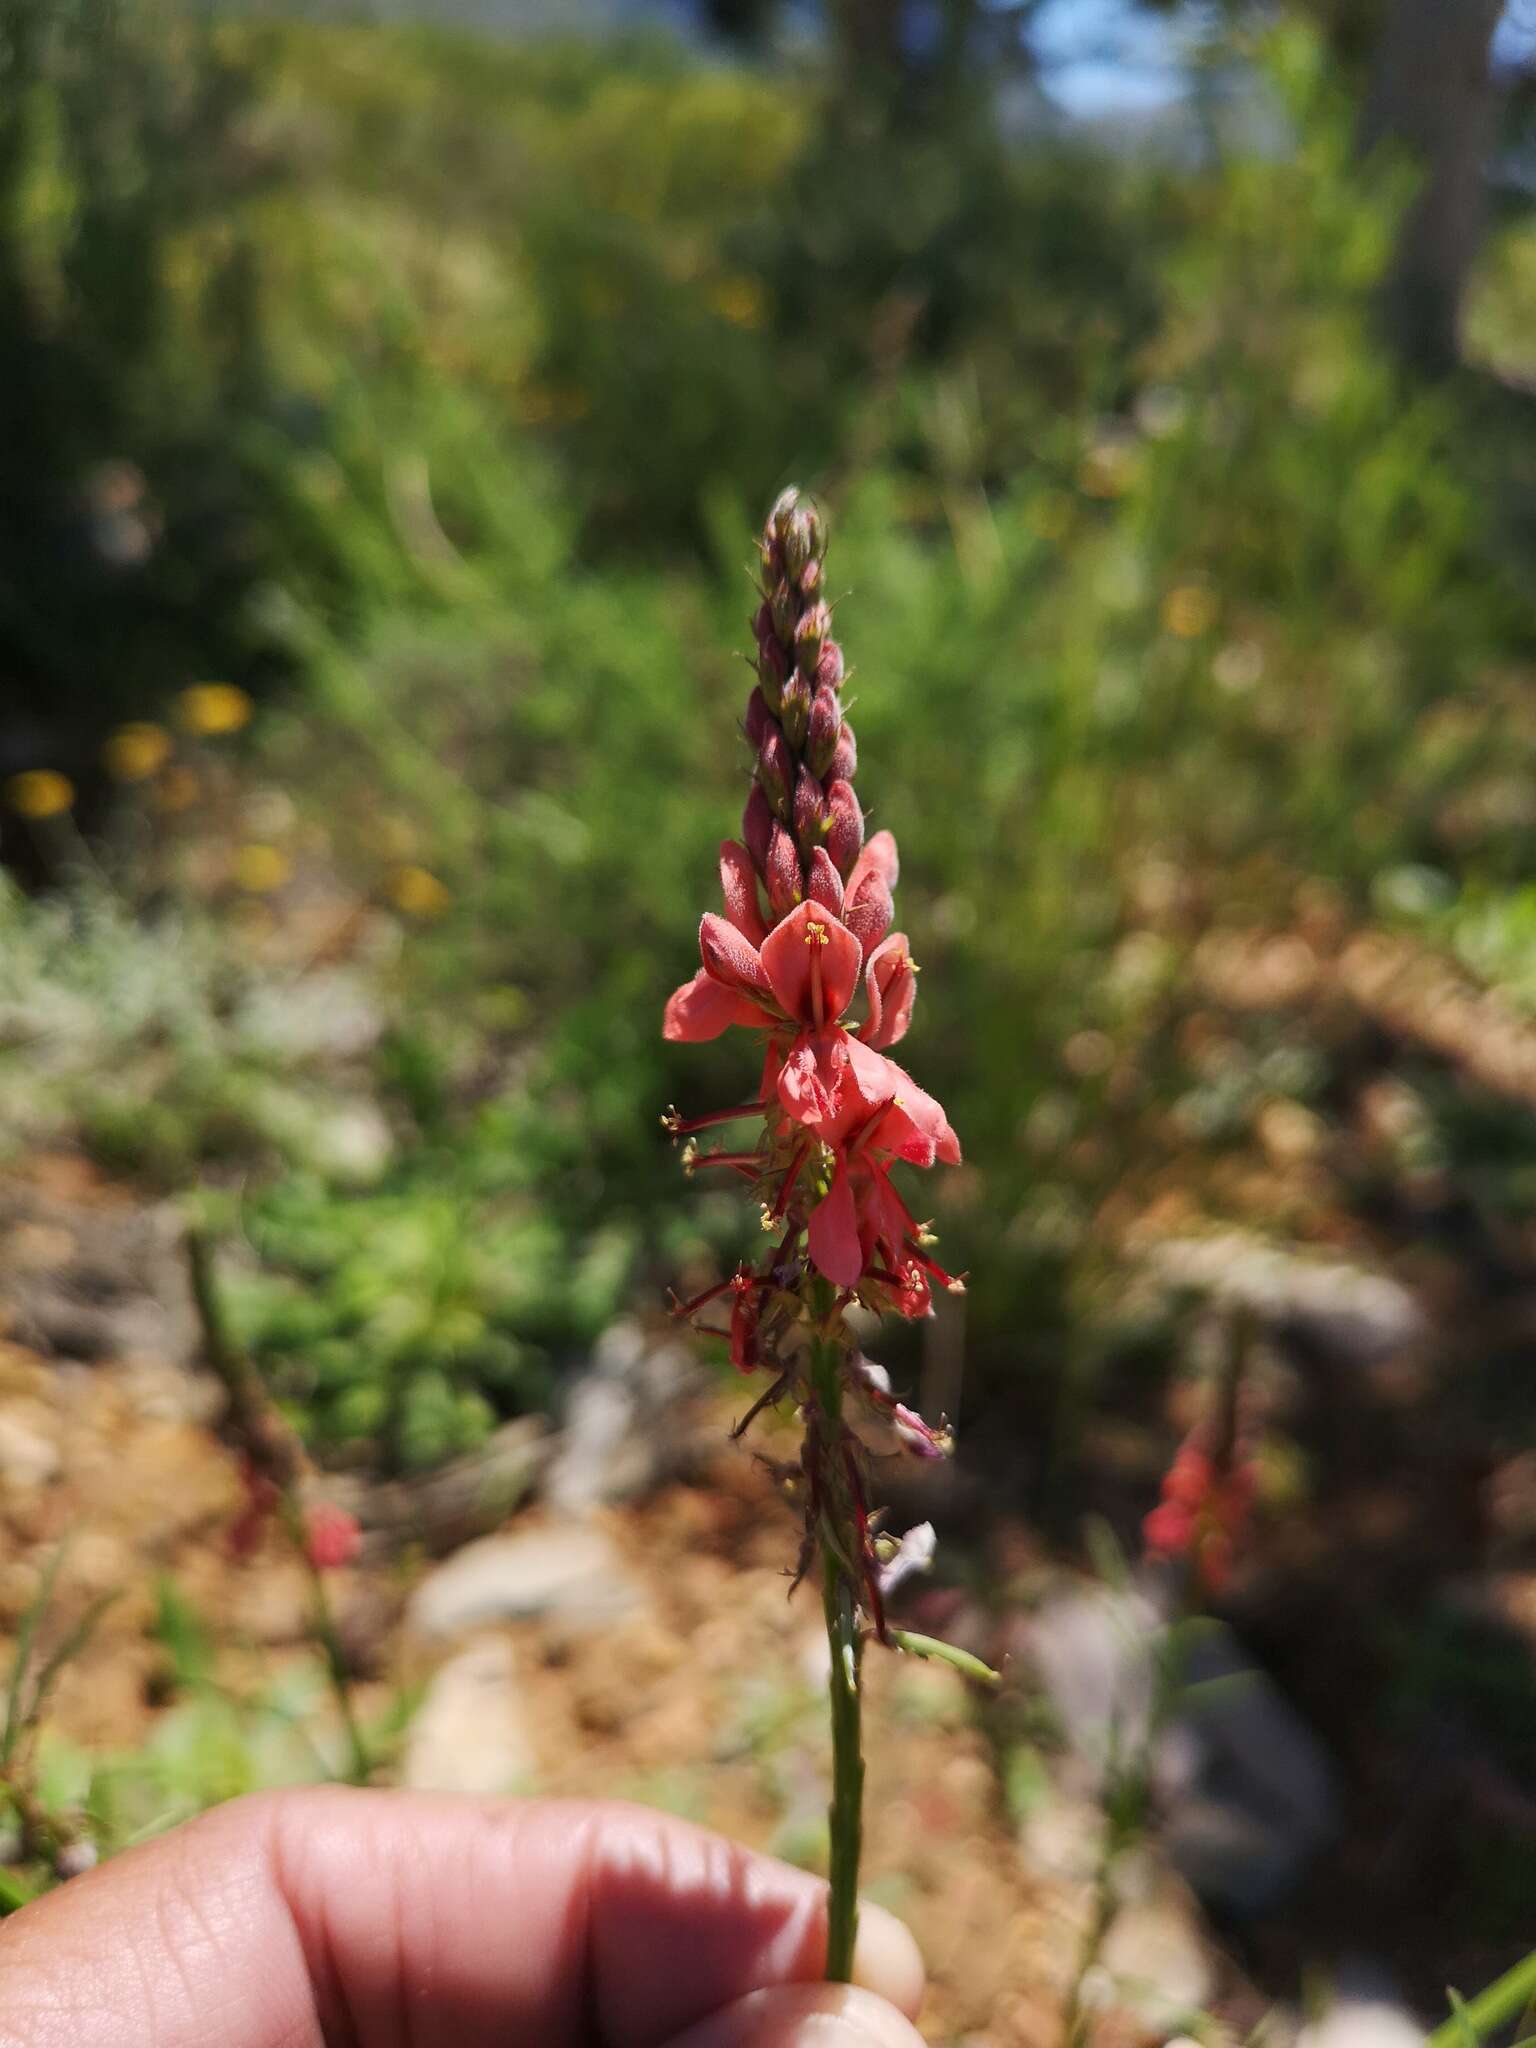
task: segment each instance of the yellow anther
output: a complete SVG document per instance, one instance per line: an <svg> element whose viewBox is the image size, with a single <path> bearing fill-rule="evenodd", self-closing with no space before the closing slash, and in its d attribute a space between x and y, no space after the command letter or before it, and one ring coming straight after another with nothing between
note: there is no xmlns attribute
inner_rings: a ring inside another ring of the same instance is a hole
<svg viewBox="0 0 1536 2048"><path fill-rule="evenodd" d="M829 943L829 933L825 925L811 920L805 927L805 942L809 945L825 945Z"/></svg>

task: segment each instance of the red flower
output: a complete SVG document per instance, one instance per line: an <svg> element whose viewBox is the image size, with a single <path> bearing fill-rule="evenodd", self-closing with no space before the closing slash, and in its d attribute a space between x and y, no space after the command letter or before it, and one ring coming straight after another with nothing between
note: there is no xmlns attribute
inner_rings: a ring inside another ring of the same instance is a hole
<svg viewBox="0 0 1536 2048"><path fill-rule="evenodd" d="M1148 1554L1160 1559L1188 1558L1197 1583L1210 1593L1219 1593L1228 1582L1239 1541L1249 1519L1255 1491L1255 1469L1252 1457L1236 1454L1227 1469L1222 1471L1196 1442L1188 1439L1180 1448L1162 1483L1160 1504L1143 1519L1143 1534Z"/></svg>
<svg viewBox="0 0 1536 2048"><path fill-rule="evenodd" d="M361 1548L361 1530L356 1518L346 1511L328 1503L317 1503L306 1509L303 1520L305 1553L311 1565L319 1571L341 1568L353 1562Z"/></svg>

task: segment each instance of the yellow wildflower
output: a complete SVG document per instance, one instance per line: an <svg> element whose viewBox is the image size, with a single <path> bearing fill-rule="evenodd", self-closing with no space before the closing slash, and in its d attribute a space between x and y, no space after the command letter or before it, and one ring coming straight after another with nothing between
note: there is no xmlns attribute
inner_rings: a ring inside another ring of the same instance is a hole
<svg viewBox="0 0 1536 2048"><path fill-rule="evenodd" d="M34 769L12 776L5 785L5 800L16 813L29 820L41 820L68 812L75 801L75 789L69 779L57 771L46 769Z"/></svg>

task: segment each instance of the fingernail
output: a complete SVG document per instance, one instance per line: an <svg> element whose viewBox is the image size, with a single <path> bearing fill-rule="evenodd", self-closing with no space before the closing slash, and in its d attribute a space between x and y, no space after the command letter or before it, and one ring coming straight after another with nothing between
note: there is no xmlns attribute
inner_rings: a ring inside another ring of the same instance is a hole
<svg viewBox="0 0 1536 2048"><path fill-rule="evenodd" d="M854 1983L873 1991L910 2018L916 2018L925 1993L925 1967L914 1936L901 1920L884 1908L861 1901L854 1959Z"/></svg>
<svg viewBox="0 0 1536 2048"><path fill-rule="evenodd" d="M755 1992L710 2016L671 2044L669 2048L923 2048L920 2037L907 2019L883 1999L860 1987L821 1984L777 1987Z"/></svg>

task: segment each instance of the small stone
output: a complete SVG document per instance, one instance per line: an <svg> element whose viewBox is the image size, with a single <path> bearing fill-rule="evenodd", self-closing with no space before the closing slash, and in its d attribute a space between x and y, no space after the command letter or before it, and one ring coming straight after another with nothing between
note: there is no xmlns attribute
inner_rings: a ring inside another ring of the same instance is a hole
<svg viewBox="0 0 1536 2048"><path fill-rule="evenodd" d="M1422 2048L1427 2034L1401 2005L1387 1999L1345 1997L1335 2002L1318 2021L1304 2028L1298 2039L1298 2048Z"/></svg>
<svg viewBox="0 0 1536 2048"><path fill-rule="evenodd" d="M57 1476L61 1462L59 1448L28 1421L13 1413L0 1413L0 1479L21 1491L30 1491L45 1486Z"/></svg>
<svg viewBox="0 0 1536 2048"><path fill-rule="evenodd" d="M535 1773L535 1758L523 1719L512 1645L504 1636L488 1636L470 1642L437 1670L411 1728L403 1772L405 1786L416 1790L488 1796L504 1795L526 1785Z"/></svg>
<svg viewBox="0 0 1536 2048"><path fill-rule="evenodd" d="M1031 1868L1048 1877L1072 1883L1090 1883L1097 1878L1104 1861L1107 1826L1103 1811L1097 1801L1065 1795L1048 1796L1024 1818L1019 1835L1019 1849Z"/></svg>
<svg viewBox="0 0 1536 2048"><path fill-rule="evenodd" d="M689 1441L683 1413L702 1381L697 1363L680 1344L654 1341L637 1322L624 1318L610 1326L597 1341L589 1369L575 1382L567 1402L559 1444L547 1478L548 1497L565 1514L584 1514L598 1507L639 1498L686 1465Z"/></svg>
<svg viewBox="0 0 1536 2048"><path fill-rule="evenodd" d="M1126 1905L1116 1915L1102 1943L1098 1962L1114 1983L1115 2001L1159 2032L1187 2022L1208 2005L1215 1989L1215 1972L1190 1906L1177 1885L1161 1888L1154 1896Z"/></svg>
<svg viewBox="0 0 1536 2048"><path fill-rule="evenodd" d="M84 1875L95 1868L100 1859L97 1847L88 1840L78 1840L67 1844L58 1852L54 1864L55 1871L60 1880L65 1881Z"/></svg>
<svg viewBox="0 0 1536 2048"><path fill-rule="evenodd" d="M458 1552L421 1582L410 1602L408 1622L423 1637L447 1637L496 1622L548 1618L579 1632L609 1626L637 1610L641 1597L610 1540L594 1527L572 1524L484 1538Z"/></svg>

